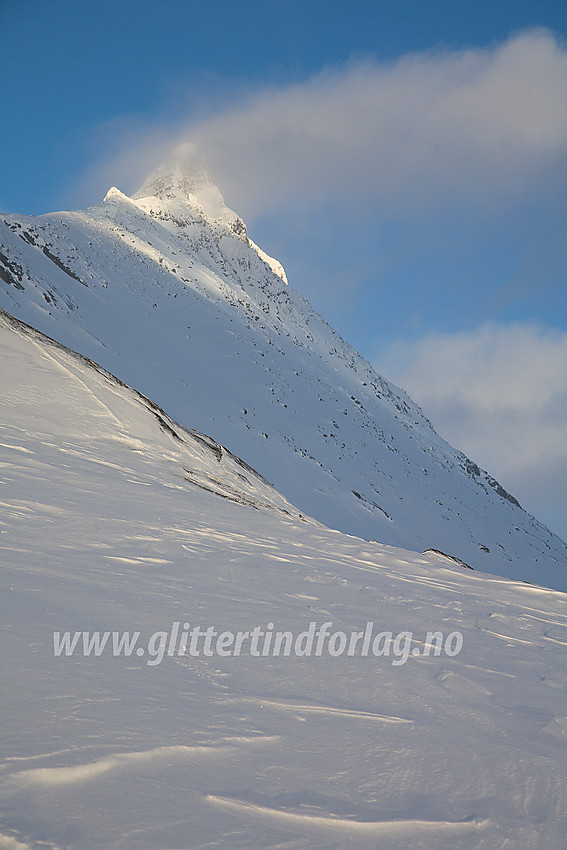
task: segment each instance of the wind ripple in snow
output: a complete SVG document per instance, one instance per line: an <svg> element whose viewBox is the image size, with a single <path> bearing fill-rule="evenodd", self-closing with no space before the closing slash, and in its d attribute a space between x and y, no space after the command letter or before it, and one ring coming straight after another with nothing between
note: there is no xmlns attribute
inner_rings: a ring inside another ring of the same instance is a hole
<svg viewBox="0 0 567 850"><path fill-rule="evenodd" d="M298 718L303 719L302 714L319 714L331 716L337 716L352 719L369 720L384 723L397 723L404 724L413 722L412 720L390 715L383 715L378 713L314 704L304 704L286 700L274 700L257 698L256 700L248 699L241 701L254 702L258 704L262 707L272 708L276 710L287 711L293 712Z"/></svg>
<svg viewBox="0 0 567 850"><path fill-rule="evenodd" d="M205 756L219 756L235 749L229 746L179 746L160 747L145 751L119 754L85 764L66 767L44 768L37 768L20 772L12 776L10 781L17 785L37 784L45 787L62 786L89 781L109 772L119 769L133 767L137 770L142 763L152 764L159 760L188 759Z"/></svg>
<svg viewBox="0 0 567 850"><path fill-rule="evenodd" d="M336 816L329 812L314 815L312 806L309 813L288 811L241 799L213 794L209 794L204 798L207 802L231 811L238 815L257 820L271 822L273 826L279 825L299 827L303 831L314 835L321 832L333 835L358 836L402 837L414 833L459 833L470 830L481 830L489 824L488 820L474 818L458 821L407 819L377 820L361 820Z"/></svg>

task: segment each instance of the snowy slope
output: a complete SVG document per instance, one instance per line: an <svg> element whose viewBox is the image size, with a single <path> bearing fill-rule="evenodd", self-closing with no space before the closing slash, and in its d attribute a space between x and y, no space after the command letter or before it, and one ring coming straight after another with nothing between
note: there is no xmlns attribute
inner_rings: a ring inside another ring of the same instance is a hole
<svg viewBox="0 0 567 850"><path fill-rule="evenodd" d="M562 850L567 829L567 595L471 571L435 554L421 555L343 535L309 521L214 442L179 428L166 414L100 369L4 316L0 320L2 369L2 599L3 711L0 787L0 847L6 850L142 850L353 848L363 850ZM299 636L312 623L349 634L374 623L374 632L412 633L408 655L322 655L254 656L248 644L239 656L167 654L155 665L149 640L162 630L170 639L175 622L224 631L278 628ZM54 655L53 632L139 631L138 649L130 655ZM424 655L428 631L463 635L458 654ZM200 486L214 478L225 499Z"/></svg>
<svg viewBox="0 0 567 850"><path fill-rule="evenodd" d="M163 406L178 421L209 434L255 468L297 507L326 525L354 535L416 550L435 548L460 558L475 568L563 589L567 588L567 546L522 510L512 496L472 461L440 439L417 405L382 378L314 312L304 299L287 284L282 267L249 241L243 221L225 205L197 157L183 150L148 179L132 200L113 188L102 204L84 211L33 217L9 216L0 221L1 305L14 315L92 359Z"/></svg>

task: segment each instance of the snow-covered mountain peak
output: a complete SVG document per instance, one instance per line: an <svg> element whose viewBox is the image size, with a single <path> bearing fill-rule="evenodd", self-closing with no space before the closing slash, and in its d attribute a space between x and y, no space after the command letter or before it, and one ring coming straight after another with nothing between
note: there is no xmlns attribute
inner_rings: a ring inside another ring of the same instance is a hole
<svg viewBox="0 0 567 850"><path fill-rule="evenodd" d="M8 312L97 363L172 413L175 420L215 439L267 478L299 511L348 534L404 548L443 551L478 570L564 589L567 585L567 545L530 517L494 478L439 437L418 407L402 392L380 377L285 281L281 267L256 247L190 150L180 150L153 174L132 199L113 188L103 203L84 211L33 217L0 217L0 303Z"/></svg>
<svg viewBox="0 0 567 850"><path fill-rule="evenodd" d="M145 202L142 206L147 207L149 199L155 208L156 198L170 209L187 207L200 214L209 221L227 225L245 241L246 229L244 224L234 211L227 207L218 188L212 181L208 173L204 160L194 145L187 143L179 146L168 156L160 166L148 176L141 187L131 198L137 202Z"/></svg>
<svg viewBox="0 0 567 850"><path fill-rule="evenodd" d="M270 269L287 284L287 278L282 265L259 248L248 236L245 223L233 210L226 206L220 191L210 178L204 159L194 145L186 143L177 147L163 163L147 177L140 189L129 199L139 208L157 220L172 223L176 228L198 223L214 231L222 238L228 229L230 235L235 236L253 250ZM111 188L104 201L126 199L119 190Z"/></svg>
<svg viewBox="0 0 567 850"><path fill-rule="evenodd" d="M103 200L103 204L104 203L114 200L130 200L126 195L117 188L113 186L108 191L105 196Z"/></svg>

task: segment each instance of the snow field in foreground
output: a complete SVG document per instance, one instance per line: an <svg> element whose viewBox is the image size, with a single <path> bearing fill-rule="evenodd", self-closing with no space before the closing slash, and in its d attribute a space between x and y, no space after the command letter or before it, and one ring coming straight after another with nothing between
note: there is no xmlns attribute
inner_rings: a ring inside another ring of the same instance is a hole
<svg viewBox="0 0 567 850"><path fill-rule="evenodd" d="M2 651L4 662L0 848L67 850L166 850L186 848L366 848L452 850L564 848L567 804L566 595L464 569L434 553L422 555L333 532L302 516L274 490L220 449L180 429L129 390L77 357L22 330L3 324L1 338L4 410L2 420ZM461 632L464 646L456 656L409 656L403 666L373 655L258 657L167 655L153 668L142 655L54 656L53 631L139 631L145 639L177 622L237 632L268 625L298 634L312 622L351 634L373 621L376 631L411 631L416 648L428 631Z"/></svg>

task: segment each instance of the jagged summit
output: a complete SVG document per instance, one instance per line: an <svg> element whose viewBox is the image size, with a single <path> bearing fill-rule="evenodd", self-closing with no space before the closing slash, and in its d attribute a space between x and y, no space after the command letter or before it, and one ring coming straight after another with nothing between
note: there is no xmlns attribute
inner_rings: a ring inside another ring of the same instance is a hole
<svg viewBox="0 0 567 850"><path fill-rule="evenodd" d="M199 219L216 228L227 229L257 253L273 272L287 284L287 277L281 264L263 251L248 237L246 225L237 213L226 205L220 191L209 175L205 161L194 144L185 143L176 147L173 151L146 179L138 191L130 198L142 209L157 219L174 221L183 224ZM112 187L107 194L105 201L124 195Z"/></svg>
<svg viewBox="0 0 567 850"><path fill-rule="evenodd" d="M204 160L195 146L190 143L184 143L176 148L146 179L140 188L131 198L136 201L148 198L156 198L164 202L180 203L200 208L209 219L233 226L238 216L226 206L218 188L211 180Z"/></svg>

